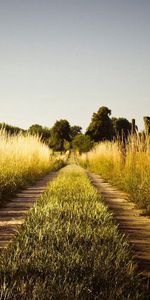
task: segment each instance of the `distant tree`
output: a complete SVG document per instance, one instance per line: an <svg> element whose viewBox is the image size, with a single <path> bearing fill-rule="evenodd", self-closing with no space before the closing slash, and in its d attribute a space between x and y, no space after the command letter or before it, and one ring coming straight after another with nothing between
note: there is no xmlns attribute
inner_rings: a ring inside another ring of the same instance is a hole
<svg viewBox="0 0 150 300"><path fill-rule="evenodd" d="M51 127L51 131L50 146L56 151L61 151L65 150L64 143L65 145L66 141L70 142L71 140L71 130L69 122L66 120L62 119L58 121L56 121L56 122L52 128Z"/></svg>
<svg viewBox="0 0 150 300"><path fill-rule="evenodd" d="M122 139L126 139L129 134L131 133L131 123L125 118L114 118L113 116L112 121L114 133L114 137L117 138Z"/></svg>
<svg viewBox="0 0 150 300"><path fill-rule="evenodd" d="M71 131L71 139L75 139L74 138L76 135L81 133L82 127L75 125L73 127L72 125L70 129Z"/></svg>
<svg viewBox="0 0 150 300"><path fill-rule="evenodd" d="M31 134L42 136L43 131L43 127L41 125L37 124L34 124L30 126L28 130Z"/></svg>
<svg viewBox="0 0 150 300"><path fill-rule="evenodd" d="M4 123L0 123L0 129L4 129L8 134L12 135L13 134L17 134L21 132L23 133L27 131L18 127L14 126Z"/></svg>
<svg viewBox="0 0 150 300"><path fill-rule="evenodd" d="M78 153L87 152L92 148L93 144L93 143L88 135L86 135L81 133L77 135L76 135L73 140L72 142L72 146L74 150L78 150L80 152Z"/></svg>
<svg viewBox="0 0 150 300"><path fill-rule="evenodd" d="M97 113L93 113L92 119L91 122L86 131L86 135L89 135L92 140L96 142L104 140L111 140L113 135L113 131L112 120L110 119L111 111L109 108L102 106L104 107L100 107Z"/></svg>
<svg viewBox="0 0 150 300"><path fill-rule="evenodd" d="M29 127L28 132L34 135L36 135L40 136L45 143L49 144L49 140L51 136L51 132L49 128L45 127L40 126L42 125L37 124L33 124L33 125Z"/></svg>

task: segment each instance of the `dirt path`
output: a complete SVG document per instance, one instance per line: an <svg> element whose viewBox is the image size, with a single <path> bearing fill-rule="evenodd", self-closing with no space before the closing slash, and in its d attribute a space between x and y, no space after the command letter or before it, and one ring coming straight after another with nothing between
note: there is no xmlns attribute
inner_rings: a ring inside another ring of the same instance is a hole
<svg viewBox="0 0 150 300"><path fill-rule="evenodd" d="M26 215L26 214L36 201L45 189L49 181L53 179L56 176L57 172L52 172L46 176L38 181L36 183L34 186L31 186L17 194L14 198L12 198L5 203L0 209L0 249L2 249L7 248L9 244L12 240L14 236L18 226L24 222Z"/></svg>
<svg viewBox="0 0 150 300"><path fill-rule="evenodd" d="M135 205L127 200L128 196L114 187L110 184L106 182L98 175L87 172L92 184L96 187L97 191L102 195L105 201L109 208L113 213L114 217L117 221L118 225L120 231L125 234L129 242L133 247L135 255L134 254L138 266L138 270L143 273L143 275L150 277L150 218L145 216L141 216L141 211L135 208Z"/></svg>

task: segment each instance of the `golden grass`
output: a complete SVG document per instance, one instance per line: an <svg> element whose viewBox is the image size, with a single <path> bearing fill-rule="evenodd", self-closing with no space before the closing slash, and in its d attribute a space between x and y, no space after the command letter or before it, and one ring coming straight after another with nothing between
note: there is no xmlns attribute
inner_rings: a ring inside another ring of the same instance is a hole
<svg viewBox="0 0 150 300"><path fill-rule="evenodd" d="M150 213L150 184L149 186L150 178L150 137L146 137L137 135L130 135L126 143L126 152L123 145L117 141L109 142L102 142L97 145L93 150L86 154L83 154L80 159L82 165L89 168L93 171L101 175L106 179L117 185L129 193L131 197L130 198L137 203L140 207L145 209Z"/></svg>
<svg viewBox="0 0 150 300"><path fill-rule="evenodd" d="M52 155L50 159L50 150L46 145L41 142L40 138L36 136L24 135L22 134L9 136L3 129L0 132L0 189L1 195L14 192L17 188L23 186L27 181L31 181L35 179L41 175L49 169L54 160Z"/></svg>

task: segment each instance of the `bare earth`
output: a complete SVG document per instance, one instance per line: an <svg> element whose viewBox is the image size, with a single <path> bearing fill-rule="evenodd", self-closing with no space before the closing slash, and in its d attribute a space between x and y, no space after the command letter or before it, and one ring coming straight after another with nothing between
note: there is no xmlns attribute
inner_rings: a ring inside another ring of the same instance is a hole
<svg viewBox="0 0 150 300"><path fill-rule="evenodd" d="M135 204L128 201L128 195L125 193L120 191L106 182L98 175L88 172L88 176L91 182L95 187L100 195L102 195L105 201L109 208L113 213L114 217L118 224L119 230L124 234L125 234L129 242L132 246L134 250L134 256L136 260L138 266L138 270L145 276L150 277L150 218L145 216L141 216L141 211L135 208ZM8 200L2 208L0 208L0 249L8 248L7 247L14 237L18 226L24 222L26 215L29 210L35 203L39 197L44 191L49 181L53 179L56 176L57 172L52 172L42 179L37 181L35 185L26 189L19 193L13 198Z"/></svg>
<svg viewBox="0 0 150 300"><path fill-rule="evenodd" d="M117 221L119 230L126 236L129 242L132 246L134 251L134 256L137 263L139 272L142 272L143 275L150 277L150 218L145 216L141 216L141 211L135 207L135 204L128 201L128 195L120 191L106 182L98 175L88 172L88 176L91 182L95 187L100 195L102 195L109 209L113 212L114 218Z"/></svg>
<svg viewBox="0 0 150 300"><path fill-rule="evenodd" d="M8 200L0 209L0 249L2 249L7 248L9 244L12 240L15 235L17 229L19 225L20 225L24 222L26 215L29 210L35 203L39 197L45 190L48 183L51 180L55 177L57 172L52 172L46 176L38 181L37 181L35 185L27 188L19 193L13 198Z"/></svg>

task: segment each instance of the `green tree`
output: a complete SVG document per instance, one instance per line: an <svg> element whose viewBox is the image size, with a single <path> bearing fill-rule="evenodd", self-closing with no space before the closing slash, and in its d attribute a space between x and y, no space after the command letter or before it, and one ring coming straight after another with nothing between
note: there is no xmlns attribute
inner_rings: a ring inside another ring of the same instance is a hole
<svg viewBox="0 0 150 300"><path fill-rule="evenodd" d="M86 135L89 135L92 140L96 142L104 140L111 140L113 136L113 129L112 120L110 119L111 111L109 108L103 106L101 107L100 107L97 113L93 113L93 114L90 125L88 127L86 131Z"/></svg>
<svg viewBox="0 0 150 300"><path fill-rule="evenodd" d="M42 136L43 131L43 127L41 125L37 124L34 124L30 126L28 130L29 133L36 135Z"/></svg>
<svg viewBox="0 0 150 300"><path fill-rule="evenodd" d="M72 142L72 146L74 150L78 150L80 152L78 153L87 152L92 148L93 144L93 143L88 135L86 135L81 133L77 135L76 135Z"/></svg>
<svg viewBox="0 0 150 300"><path fill-rule="evenodd" d="M24 133L27 131L18 127L14 126L4 123L0 123L0 129L4 129L7 133L11 135L20 133L20 132Z"/></svg>
<svg viewBox="0 0 150 300"><path fill-rule="evenodd" d="M112 118L112 121L114 133L114 137L117 138L122 139L126 139L127 137L131 132L131 123L125 118Z"/></svg>
<svg viewBox="0 0 150 300"><path fill-rule="evenodd" d="M65 146L66 141L70 142L71 140L71 130L69 122L66 120L62 119L58 121L56 121L56 122L52 128L51 131L50 146L56 151L61 151L65 150L64 144Z"/></svg>
<svg viewBox="0 0 150 300"><path fill-rule="evenodd" d="M72 126L71 126L70 130L71 128L71 139L75 139L74 138L76 135L81 133L82 127L76 125Z"/></svg>
<svg viewBox="0 0 150 300"><path fill-rule="evenodd" d="M33 125L29 127L28 132L34 135L36 135L40 136L45 143L49 144L49 140L51 136L51 132L49 128L45 127L40 126L42 125L37 124L33 124Z"/></svg>

